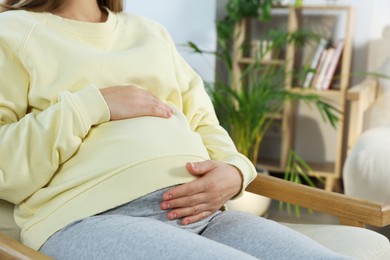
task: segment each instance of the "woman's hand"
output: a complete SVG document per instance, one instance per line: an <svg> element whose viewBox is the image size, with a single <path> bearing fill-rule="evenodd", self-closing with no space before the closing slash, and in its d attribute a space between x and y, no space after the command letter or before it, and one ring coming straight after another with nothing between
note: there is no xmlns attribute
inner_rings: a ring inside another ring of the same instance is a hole
<svg viewBox="0 0 390 260"><path fill-rule="evenodd" d="M168 219L175 219L182 218L182 224L186 225L192 223L199 221L209 216L221 208L226 202L240 191L242 184L242 176L238 169L228 164L211 160L207 161L194 163L187 163L186 168L191 174L201 176L196 180L176 187L169 190L163 194L163 201L160 206L162 210L171 210L168 214Z"/></svg>
<svg viewBox="0 0 390 260"><path fill-rule="evenodd" d="M155 96L150 92L146 90L133 86L117 86L100 89L100 90L109 108L110 112L110 120L118 120L131 118L143 116L153 116L165 118L169 118L172 116L173 112L171 108Z"/></svg>

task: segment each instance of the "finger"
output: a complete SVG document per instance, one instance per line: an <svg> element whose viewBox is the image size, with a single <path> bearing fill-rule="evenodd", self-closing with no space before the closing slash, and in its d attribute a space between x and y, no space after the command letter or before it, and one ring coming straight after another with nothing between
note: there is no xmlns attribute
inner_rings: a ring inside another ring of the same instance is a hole
<svg viewBox="0 0 390 260"><path fill-rule="evenodd" d="M200 221L208 217L213 213L209 211L205 211L195 215L186 217L182 219L181 223L182 225L186 225Z"/></svg>
<svg viewBox="0 0 390 260"><path fill-rule="evenodd" d="M193 181L175 187L169 190L163 194L163 200L165 201L169 201L175 199L194 195L195 194L201 193L207 190L207 184L205 180L201 178L200 178Z"/></svg>
<svg viewBox="0 0 390 260"><path fill-rule="evenodd" d="M173 114L173 110L165 103L149 91L147 90L132 86L129 86L130 94L130 98L131 100L132 91L134 91L134 95L133 100L136 100L139 105L140 109L144 111L140 113L144 116L155 116L168 118L172 116Z"/></svg>
<svg viewBox="0 0 390 260"><path fill-rule="evenodd" d="M197 215L203 212L211 210L209 209L211 208L207 205L205 204L201 204L192 207L180 208L172 210L173 211L168 212L167 216L170 220L182 218Z"/></svg>
<svg viewBox="0 0 390 260"><path fill-rule="evenodd" d="M169 118L173 115L173 110L167 105L159 99L151 94L149 94L144 104L144 116L156 116L160 117Z"/></svg>
<svg viewBox="0 0 390 260"><path fill-rule="evenodd" d="M197 162L190 162L186 164L186 168L191 174L198 175L202 175L216 168L217 167L217 163L215 161L209 160L205 160L207 161Z"/></svg>
<svg viewBox="0 0 390 260"><path fill-rule="evenodd" d="M193 194L195 195L181 197L176 199L168 200L161 202L160 207L163 210L191 207L204 203L209 203L215 200L209 199L208 198L206 193L205 193L196 193L198 194Z"/></svg>
<svg viewBox="0 0 390 260"><path fill-rule="evenodd" d="M173 114L173 112L171 108L163 104L154 104L154 105L149 107L146 115L149 116L156 116L166 118L170 118Z"/></svg>

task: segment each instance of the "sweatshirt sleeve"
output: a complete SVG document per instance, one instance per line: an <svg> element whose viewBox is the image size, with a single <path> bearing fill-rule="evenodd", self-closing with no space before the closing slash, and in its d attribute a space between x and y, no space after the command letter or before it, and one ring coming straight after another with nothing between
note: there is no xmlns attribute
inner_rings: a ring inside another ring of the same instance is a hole
<svg viewBox="0 0 390 260"><path fill-rule="evenodd" d="M92 126L109 120L109 110L99 90L93 85L86 87L75 93L65 91L59 94L58 102L38 113L27 113L29 106L28 98L29 76L23 65L10 48L0 43L0 199L4 199L17 204L47 184L60 165L71 157L76 151Z"/></svg>
<svg viewBox="0 0 390 260"><path fill-rule="evenodd" d="M205 89L202 78L191 68L177 51L172 41L170 41L176 70L176 74L177 80L182 92L183 111L190 123L192 129L200 135L210 155L211 159L224 162L232 165L236 167L241 171L243 178L243 185L241 191L245 190L246 186L255 178L257 173L251 161L243 155L239 153L230 137L223 127L220 125L215 113L213 105L209 96Z"/></svg>

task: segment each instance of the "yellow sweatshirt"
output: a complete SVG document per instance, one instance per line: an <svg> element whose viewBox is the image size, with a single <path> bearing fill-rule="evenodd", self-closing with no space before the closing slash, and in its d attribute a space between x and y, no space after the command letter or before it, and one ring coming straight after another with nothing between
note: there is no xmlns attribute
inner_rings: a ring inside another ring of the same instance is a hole
<svg viewBox="0 0 390 260"><path fill-rule="evenodd" d="M185 162L211 159L226 162L239 168L244 176L243 189L255 176L256 172L249 160L237 152L227 133L220 127L211 103L200 78L180 56L166 30L155 22L130 14L110 12L107 21L103 23L89 23L66 19L47 13L36 13L24 11L8 11L0 14L0 198L16 204L15 218L22 231L22 242L36 250L54 233L73 221L90 216L122 204L161 188L190 181L196 179L185 170ZM148 90L171 106L175 113L170 119L146 117L117 121L109 121L109 110L98 88L119 85L134 85Z"/></svg>

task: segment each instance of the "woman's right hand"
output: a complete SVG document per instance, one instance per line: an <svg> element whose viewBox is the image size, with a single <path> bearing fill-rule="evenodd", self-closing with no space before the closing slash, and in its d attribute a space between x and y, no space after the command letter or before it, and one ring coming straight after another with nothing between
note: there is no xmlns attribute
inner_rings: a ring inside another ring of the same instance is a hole
<svg viewBox="0 0 390 260"><path fill-rule="evenodd" d="M150 92L146 90L133 86L116 86L101 89L100 90L109 108L110 112L110 120L117 120L126 119L144 116L153 116L165 118L169 118L173 115L173 110L166 104Z"/></svg>

